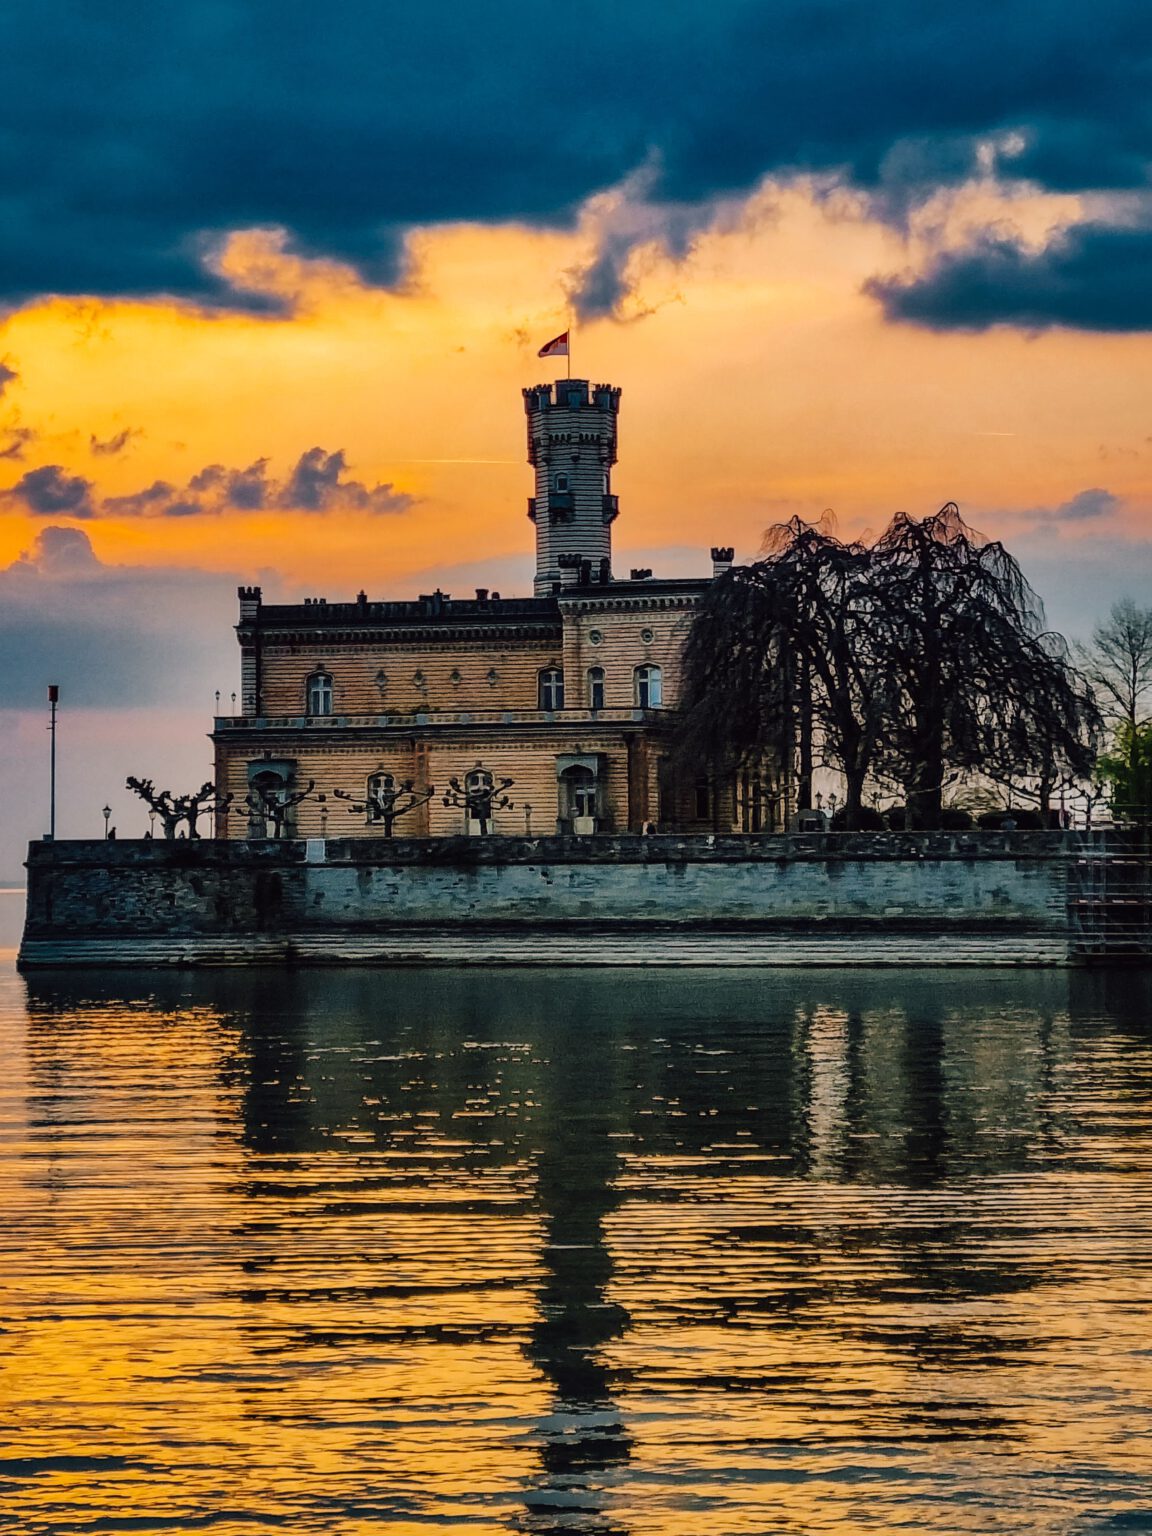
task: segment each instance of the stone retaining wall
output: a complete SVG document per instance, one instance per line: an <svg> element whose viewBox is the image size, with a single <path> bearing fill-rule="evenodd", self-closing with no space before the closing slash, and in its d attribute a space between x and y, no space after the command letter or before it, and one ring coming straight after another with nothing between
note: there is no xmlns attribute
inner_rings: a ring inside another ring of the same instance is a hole
<svg viewBox="0 0 1152 1536"><path fill-rule="evenodd" d="M30 847L28 915L20 962L25 968L62 964L233 964L260 961L459 963L480 957L487 963L726 963L758 951L768 963L897 963L906 948L910 963L967 959L972 963L1059 963L1067 954L1065 833L1017 832L783 835L759 838L620 837L589 839L338 839L326 843L122 842L39 843Z"/></svg>

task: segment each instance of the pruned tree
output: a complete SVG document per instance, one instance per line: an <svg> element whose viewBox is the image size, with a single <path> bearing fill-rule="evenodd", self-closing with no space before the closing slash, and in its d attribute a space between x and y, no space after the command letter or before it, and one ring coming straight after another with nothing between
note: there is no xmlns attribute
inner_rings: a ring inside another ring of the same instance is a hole
<svg viewBox="0 0 1152 1536"><path fill-rule="evenodd" d="M206 782L197 792L176 797L168 790L157 791L152 780L129 776L125 783L144 800L160 819L165 839L175 839L181 825L187 823L189 839L198 839L200 835L198 828L199 817L210 808L217 813L228 807L234 797L230 793L220 798L212 782Z"/></svg>
<svg viewBox="0 0 1152 1536"><path fill-rule="evenodd" d="M464 808L467 817L479 823L481 833L486 835L497 810L513 808L513 803L505 792L516 782L510 778L503 778L497 782L491 771L477 767L465 774L463 783L455 776L449 778L449 788L442 801L445 807Z"/></svg>
<svg viewBox="0 0 1152 1536"><path fill-rule="evenodd" d="M265 836L280 839L285 836L291 811L312 796L316 782L311 778L303 788L294 791L284 784L267 784L255 780L243 802L237 806L236 813L250 823L257 823Z"/></svg>
<svg viewBox="0 0 1152 1536"><path fill-rule="evenodd" d="M366 796L362 798L338 789L333 792L335 798L350 802L349 809L352 814L366 815L369 823L382 825L385 838L392 838L395 820L425 804L435 795L435 787L431 785L420 791L415 790L413 779L397 781L392 774L380 773L370 778Z"/></svg>

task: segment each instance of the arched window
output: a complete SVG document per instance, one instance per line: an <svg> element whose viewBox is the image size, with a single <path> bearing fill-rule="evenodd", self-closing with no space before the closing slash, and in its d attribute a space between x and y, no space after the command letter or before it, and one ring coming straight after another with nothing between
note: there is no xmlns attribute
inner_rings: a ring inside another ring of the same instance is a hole
<svg viewBox="0 0 1152 1536"><path fill-rule="evenodd" d="M561 778L566 804L564 811L567 820L574 823L578 821L582 822L597 816L597 786L595 776L590 768L582 765L576 765L564 770ZM585 826L574 830L593 830Z"/></svg>
<svg viewBox="0 0 1152 1536"><path fill-rule="evenodd" d="M605 706L605 676L604 667L595 666L588 669L587 676L588 707L593 710L602 710Z"/></svg>
<svg viewBox="0 0 1152 1536"><path fill-rule="evenodd" d="M399 795L400 789L393 774L386 772L379 772L369 776L367 783L367 799L366 803L367 821L371 824L387 821Z"/></svg>
<svg viewBox="0 0 1152 1536"><path fill-rule="evenodd" d="M557 493L567 493L570 489L570 482L569 475L564 472L556 472L554 479L554 488Z"/></svg>
<svg viewBox="0 0 1152 1536"><path fill-rule="evenodd" d="M538 673L538 707L546 712L564 709L564 691L563 672L557 668L547 668Z"/></svg>
<svg viewBox="0 0 1152 1536"><path fill-rule="evenodd" d="M333 707L333 688L331 676L324 672L316 672L308 679L307 690L307 713L311 716L331 715Z"/></svg>
<svg viewBox="0 0 1152 1536"><path fill-rule="evenodd" d="M644 709L653 709L662 707L662 673L660 667L653 665L644 665L635 669L635 694L637 707Z"/></svg>

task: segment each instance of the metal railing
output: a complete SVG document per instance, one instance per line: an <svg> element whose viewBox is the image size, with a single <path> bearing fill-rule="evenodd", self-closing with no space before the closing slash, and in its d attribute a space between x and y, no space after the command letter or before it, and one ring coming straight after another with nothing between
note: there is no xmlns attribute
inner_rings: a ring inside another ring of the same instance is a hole
<svg viewBox="0 0 1152 1536"><path fill-rule="evenodd" d="M214 727L217 732L276 729L306 730L408 728L426 725L485 725L585 723L598 724L623 724L661 718L661 709L606 708L598 710L582 709L538 710L444 710L436 709L358 714L287 716L242 716L214 717Z"/></svg>

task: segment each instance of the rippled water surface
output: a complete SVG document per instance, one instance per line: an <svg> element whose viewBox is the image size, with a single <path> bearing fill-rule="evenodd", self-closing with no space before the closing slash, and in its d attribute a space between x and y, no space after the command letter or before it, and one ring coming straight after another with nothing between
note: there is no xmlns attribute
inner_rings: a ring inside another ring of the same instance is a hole
<svg viewBox="0 0 1152 1536"><path fill-rule="evenodd" d="M24 1532L326 1532L621 1533L1152 1532L1152 1041L1149 978L1048 973L272 972L16 979L9 956L0 979L0 1420L0 1525Z"/></svg>

